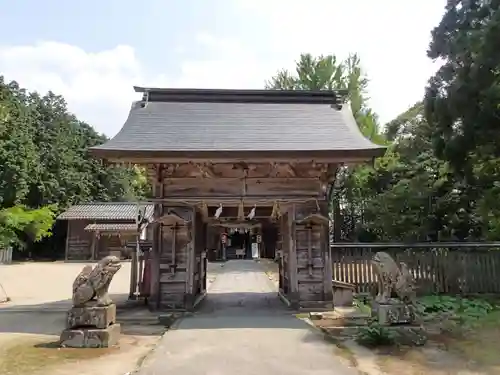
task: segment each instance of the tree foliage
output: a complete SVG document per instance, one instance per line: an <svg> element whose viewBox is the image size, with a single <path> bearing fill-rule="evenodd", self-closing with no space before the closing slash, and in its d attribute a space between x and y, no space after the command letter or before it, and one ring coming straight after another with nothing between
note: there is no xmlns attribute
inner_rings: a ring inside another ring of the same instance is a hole
<svg viewBox="0 0 500 375"><path fill-rule="evenodd" d="M303 54L297 64L297 75L282 70L266 84L268 88L296 89L347 88L353 112L364 135L377 143L389 142L387 152L371 166L365 165L341 170L338 176L337 207L340 213L334 217L342 231L336 240L382 241L500 240L500 109L500 52L497 41L500 31L500 0L449 0L442 21L433 31L428 54L430 58L442 60L443 65L429 81L424 98L385 126L378 128L375 114L367 106L366 89L368 81L361 72L359 59L355 55L340 63L332 56L314 58Z"/></svg>
<svg viewBox="0 0 500 375"><path fill-rule="evenodd" d="M0 248L4 248L12 245L16 246L24 246L31 242L38 242L51 234L57 207L53 205L44 207L37 209L29 209L25 206L17 205L0 211Z"/></svg>
<svg viewBox="0 0 500 375"><path fill-rule="evenodd" d="M30 244L50 235L54 216L71 205L91 201L121 201L137 199L144 196L148 188L144 175L144 171L136 167L106 166L100 161L89 157L88 148L105 142L107 138L69 112L63 98L51 92L44 95L23 89L15 82L7 82L0 75L0 166L0 243L9 242L15 244Z"/></svg>
<svg viewBox="0 0 500 375"><path fill-rule="evenodd" d="M341 61L334 55L313 57L310 53L301 55L294 71L281 70L265 84L267 89L315 90L320 89L347 89L350 106L361 132L375 143L387 145L387 153L371 164L339 169L333 207L336 240L379 241L500 240L500 95L500 51L497 40L500 33L500 0L448 0L443 18L433 31L428 53L429 58L442 60L443 65L430 80L424 98L386 125L381 127L367 96L368 80L356 53ZM106 138L68 112L63 98L50 92L44 95L28 92L13 82L7 83L0 77L0 211L0 246L6 242L31 246L49 233L54 215L69 205L83 202L129 200L144 196L148 186L144 171L138 167L106 166L88 156L88 147L104 142Z"/></svg>
<svg viewBox="0 0 500 375"><path fill-rule="evenodd" d="M335 55L331 55L314 57L310 54L302 54L296 64L296 70L294 74L286 70L279 71L276 75L266 82L265 89L278 90L347 90L352 112L363 134L374 141L382 144L384 141L380 136L378 120L376 114L368 107L366 92L368 84L368 80L361 67L360 60L356 54L351 54L346 60L338 60Z"/></svg>

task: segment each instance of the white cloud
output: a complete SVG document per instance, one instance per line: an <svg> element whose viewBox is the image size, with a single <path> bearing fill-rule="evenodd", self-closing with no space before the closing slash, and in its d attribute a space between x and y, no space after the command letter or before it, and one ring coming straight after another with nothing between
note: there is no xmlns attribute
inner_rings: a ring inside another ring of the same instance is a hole
<svg viewBox="0 0 500 375"><path fill-rule="evenodd" d="M151 68L141 63L132 46L117 46L113 49L94 52L86 51L78 47L56 42L44 42L23 46L0 46L0 72L8 79L15 79L24 87L42 92L51 90L65 97L70 110L102 132L112 136L118 131L126 118L132 101L139 97L132 89L132 85L215 88L262 88L265 81L282 68L293 69L295 61L303 51L315 54L334 54L343 59L351 52L357 52L370 79L369 93L372 105L383 121L388 121L421 98L428 78L437 68L425 55L432 28L439 22L445 0L419 0L411 1L381 0L377 2L362 0L317 0L305 7L303 1L285 0L235 0L233 4L242 20L251 18L254 27L240 30L229 36L212 34L210 30L193 35L191 44L172 47L180 55L195 50L204 58L191 59L178 62L179 75L168 78L169 72L150 73Z"/></svg>
<svg viewBox="0 0 500 375"><path fill-rule="evenodd" d="M209 61L196 61L185 63L186 76L192 77L209 86L219 83L228 87L262 87L264 81L281 68L293 69L295 61L301 53L309 52L314 55L333 54L342 59L353 53L358 53L366 73L370 80L369 93L371 105L380 116L382 122L389 121L422 98L427 80L436 70L438 65L427 58L426 53L430 39L430 31L438 24L444 10L445 0L429 0L409 1L381 0L376 2L363 0L316 0L305 6L303 1L279 0L237 0L241 16L252 20L255 25L251 45L242 46L237 40L230 43L226 40L204 37L197 38L198 42L218 46L217 59Z"/></svg>
<svg viewBox="0 0 500 375"><path fill-rule="evenodd" d="M0 72L9 80L16 80L23 87L45 93L50 90L65 97L69 108L82 120L94 126L99 131L111 135L115 134L120 128L127 116L132 101L137 99L138 94L134 93L131 86L153 81L160 85L163 79L159 77L149 80L136 56L133 48L129 46L118 46L112 49L93 53L85 51L78 47L56 42L43 42L30 46L0 46Z"/></svg>

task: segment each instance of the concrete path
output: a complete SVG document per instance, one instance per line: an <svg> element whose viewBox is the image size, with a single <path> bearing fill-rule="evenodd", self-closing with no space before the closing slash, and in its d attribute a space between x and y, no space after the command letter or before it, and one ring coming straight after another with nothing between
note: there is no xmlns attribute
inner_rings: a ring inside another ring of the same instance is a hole
<svg viewBox="0 0 500 375"><path fill-rule="evenodd" d="M182 320L175 330L167 331L159 345L148 358L139 372L140 375L162 375L166 374L199 375L296 375L355 375L358 371L347 367L335 354L332 345L324 341L323 336L314 331L288 311L278 298L273 284L263 271L262 266L251 260L235 260L225 263L208 290L209 294L198 312Z"/></svg>

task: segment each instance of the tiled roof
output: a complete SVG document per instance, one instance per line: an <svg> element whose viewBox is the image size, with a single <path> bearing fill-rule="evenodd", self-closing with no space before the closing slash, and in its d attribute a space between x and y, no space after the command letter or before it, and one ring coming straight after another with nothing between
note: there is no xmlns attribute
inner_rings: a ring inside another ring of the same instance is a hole
<svg viewBox="0 0 500 375"><path fill-rule="evenodd" d="M89 204L85 204L72 206L66 211L59 215L57 219L62 220L76 220L80 219L97 220L135 220L137 213L137 203L91 203ZM145 217L149 220L153 216L154 204L146 204L146 213Z"/></svg>
<svg viewBox="0 0 500 375"><path fill-rule="evenodd" d="M99 150L106 151L156 151L179 152L232 151L345 151L372 150L374 155L379 154L383 147L374 144L363 136L359 130L348 103L339 106L335 92L301 92L279 91L251 90L174 90L148 89L153 90L146 105L144 100L133 104L127 120L117 135L106 143L92 148L98 154Z"/></svg>
<svg viewBox="0 0 500 375"><path fill-rule="evenodd" d="M135 223L131 224L111 223L102 223L98 224L91 224L87 225L84 229L87 231L106 231L133 232L137 232L137 226Z"/></svg>

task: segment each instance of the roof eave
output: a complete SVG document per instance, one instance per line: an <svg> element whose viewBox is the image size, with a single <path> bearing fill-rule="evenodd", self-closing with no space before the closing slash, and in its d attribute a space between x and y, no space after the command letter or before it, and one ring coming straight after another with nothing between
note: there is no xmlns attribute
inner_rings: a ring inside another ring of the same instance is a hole
<svg viewBox="0 0 500 375"><path fill-rule="evenodd" d="M376 146L364 149L340 150L298 150L262 151L243 150L235 151L179 151L107 149L104 145L100 147L94 147L89 149L91 155L96 158L104 159L110 162L126 162L139 164L157 161L181 161L185 160L189 161L210 159L221 161L226 160L230 161L233 160L237 161L247 159L256 160L260 159L287 160L321 160L335 162L360 162L383 156L386 150L385 146Z"/></svg>

